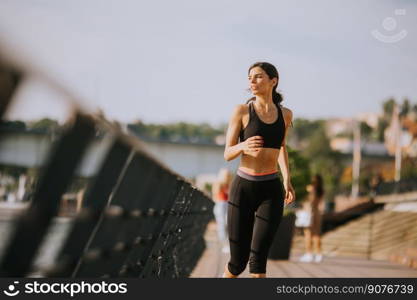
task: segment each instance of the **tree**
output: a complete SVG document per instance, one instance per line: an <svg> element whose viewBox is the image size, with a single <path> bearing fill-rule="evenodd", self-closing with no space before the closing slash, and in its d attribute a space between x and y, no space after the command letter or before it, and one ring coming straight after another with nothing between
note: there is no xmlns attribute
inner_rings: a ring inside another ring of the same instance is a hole
<svg viewBox="0 0 417 300"><path fill-rule="evenodd" d="M330 141L326 134L325 130L324 125L322 125L313 132L308 140L308 144L304 151L303 152L305 155L311 159L314 159L318 157L325 157L329 154L331 153Z"/></svg>
<svg viewBox="0 0 417 300"><path fill-rule="evenodd" d="M400 116L407 116L411 109L410 103L408 99L404 99L402 106L401 104Z"/></svg>
<svg viewBox="0 0 417 300"><path fill-rule="evenodd" d="M340 184L340 180L343 170L343 166L341 162L341 153L331 150L330 141L326 133L324 123L321 123L319 127L314 131L308 140L308 143L303 153L310 162L310 168L311 174L320 174L323 178L327 199L332 200Z"/></svg>
<svg viewBox="0 0 417 300"><path fill-rule="evenodd" d="M396 102L392 97L384 102L383 103L383 108L384 118L388 120L390 120L392 116L394 106Z"/></svg>
<svg viewBox="0 0 417 300"><path fill-rule="evenodd" d="M291 136L295 136L293 137L299 142L303 140L309 139L314 132L321 127L323 127L324 122L322 120L318 120L310 121L311 120L296 118L293 123L293 127L291 131Z"/></svg>
<svg viewBox="0 0 417 300"><path fill-rule="evenodd" d="M26 130L26 125L24 122L16 120L17 121L7 121L1 122L1 127L2 129L17 130Z"/></svg>
<svg viewBox="0 0 417 300"><path fill-rule="evenodd" d="M30 123L29 128L34 129L49 131L55 130L55 129L59 128L59 123L55 120L54 120L47 118L43 118L43 119L33 122Z"/></svg>
<svg viewBox="0 0 417 300"><path fill-rule="evenodd" d="M307 194L306 187L310 182L311 178L310 165L310 161L298 151L295 150L287 146L287 150L289 159L289 166L291 173L291 182L295 190L296 197L296 201L302 201Z"/></svg>
<svg viewBox="0 0 417 300"><path fill-rule="evenodd" d="M401 170L401 178L404 179L417 179L417 158L415 158L407 157L403 162L403 166Z"/></svg>
<svg viewBox="0 0 417 300"><path fill-rule="evenodd" d="M366 122L360 122L360 128L361 134L365 139L369 139L371 137L373 130L373 128L369 126Z"/></svg>
<svg viewBox="0 0 417 300"><path fill-rule="evenodd" d="M145 137L154 139L158 139L172 141L192 142L193 143L214 143L215 137L221 134L225 131L222 127L218 128L214 128L206 123L194 124L183 122L164 124L145 124L140 121L136 122L128 125L129 129L131 130L141 137Z"/></svg>
<svg viewBox="0 0 417 300"><path fill-rule="evenodd" d="M0 172L4 174L18 178L20 175L25 173L26 172L26 168L20 166L10 165L0 164Z"/></svg>
<svg viewBox="0 0 417 300"><path fill-rule="evenodd" d="M417 104L415 104L414 106L413 104L412 111L417 114Z"/></svg>

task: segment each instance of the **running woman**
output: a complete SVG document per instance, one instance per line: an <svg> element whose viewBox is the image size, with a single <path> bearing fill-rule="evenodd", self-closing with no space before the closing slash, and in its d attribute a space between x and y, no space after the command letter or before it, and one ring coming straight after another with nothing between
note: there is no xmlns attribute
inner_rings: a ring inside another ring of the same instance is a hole
<svg viewBox="0 0 417 300"><path fill-rule="evenodd" d="M268 253L282 217L284 203L289 204L295 200L295 193L291 183L288 164L288 156L285 145L285 139L288 125L292 123L292 111L281 106L282 97L276 90L279 79L278 71L272 64L265 62L258 62L249 67L248 74L250 89L254 96L245 104L241 104L236 107L233 113L228 126L224 156L225 160L229 161L241 156L240 164L230 190L227 223L230 247L230 260L226 265L223 277L234 278L243 272L248 262L251 278L266 278L266 266ZM278 164L282 173L283 182L279 179Z"/></svg>

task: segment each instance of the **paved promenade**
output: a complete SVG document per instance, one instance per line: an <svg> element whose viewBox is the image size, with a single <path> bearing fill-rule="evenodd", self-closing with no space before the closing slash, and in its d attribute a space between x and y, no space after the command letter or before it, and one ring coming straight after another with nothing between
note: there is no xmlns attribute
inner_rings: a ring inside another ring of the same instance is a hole
<svg viewBox="0 0 417 300"><path fill-rule="evenodd" d="M386 261L361 259L362 258L332 257L325 257L321 263L301 263L297 261L302 253L291 253L290 260L286 261L282 260L269 260L267 267L267 277L282 278L300 277L311 278L333 278L350 277L369 278L373 277L384 278L407 277L417 278L417 270L413 269ZM229 254L223 254L217 241L216 228L216 224L212 221L208 226L205 235L206 244L207 248L196 267L192 272L191 277L196 278L206 278L221 277L225 265L229 258ZM245 278L250 277L247 268L240 277Z"/></svg>

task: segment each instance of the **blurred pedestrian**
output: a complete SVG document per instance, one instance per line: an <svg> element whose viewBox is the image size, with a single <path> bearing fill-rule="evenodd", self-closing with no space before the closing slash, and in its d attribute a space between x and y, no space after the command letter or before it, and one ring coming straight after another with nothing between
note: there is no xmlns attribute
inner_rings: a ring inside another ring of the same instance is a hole
<svg viewBox="0 0 417 300"><path fill-rule="evenodd" d="M232 175L230 171L226 168L222 168L219 172L216 180L213 185L212 192L213 190L212 196L215 203L213 211L216 220L218 239L221 246L222 252L226 253L230 252L229 248L227 230L227 203L229 196L229 192L230 184L232 179Z"/></svg>
<svg viewBox="0 0 417 300"><path fill-rule="evenodd" d="M378 192L378 189L381 184L383 181L383 179L380 173L378 173L372 177L370 181L370 199L373 200L376 196Z"/></svg>
<svg viewBox="0 0 417 300"><path fill-rule="evenodd" d="M313 176L311 184L307 185L306 189L309 192L307 204L306 202L304 209L310 213L310 225L304 228L305 250L305 254L300 257L299 261L304 262L321 262L323 258L321 244L322 210L321 208L324 194L323 181L321 175L317 174Z"/></svg>

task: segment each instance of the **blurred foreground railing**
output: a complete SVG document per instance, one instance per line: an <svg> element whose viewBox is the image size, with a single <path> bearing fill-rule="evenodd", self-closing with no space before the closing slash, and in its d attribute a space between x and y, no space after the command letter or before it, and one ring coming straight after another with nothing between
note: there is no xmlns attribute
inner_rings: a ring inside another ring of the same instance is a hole
<svg viewBox="0 0 417 300"><path fill-rule="evenodd" d="M205 247L203 236L207 224L211 217L212 201L188 182L163 166L143 151L136 139L126 135L105 122L77 111L70 123L66 125L62 135L55 142L40 173L29 207L12 220L12 229L6 243L0 262L0 277L40 276L51 277L116 277L169 278L188 277ZM46 268L34 264L41 248L56 219L62 197L67 190L90 143L103 131L110 133L112 137L110 146L97 172L87 186L80 212L72 219L60 245L49 245L60 249ZM17 72L0 64L0 112L2 117L24 72Z"/></svg>

